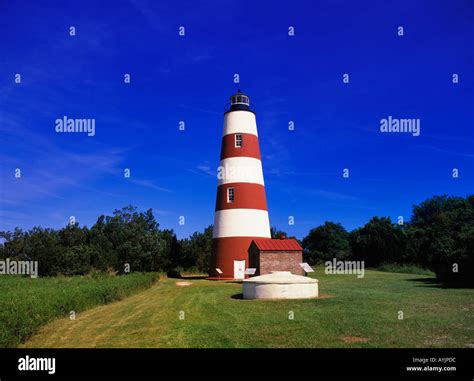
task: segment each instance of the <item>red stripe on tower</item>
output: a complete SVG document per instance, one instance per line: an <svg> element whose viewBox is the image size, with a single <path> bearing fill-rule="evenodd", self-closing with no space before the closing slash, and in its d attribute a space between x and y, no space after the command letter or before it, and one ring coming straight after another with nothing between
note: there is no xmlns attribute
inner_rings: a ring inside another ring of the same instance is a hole
<svg viewBox="0 0 474 381"><path fill-rule="evenodd" d="M212 256L210 272L210 276L232 279L243 279L245 270L248 266L248 249L253 239L260 238L270 238L270 227L266 200L255 113L250 108L249 98L239 91L230 98L230 109L225 112L220 164L218 172L218 184L213 233ZM217 273L216 268L222 270L222 274Z"/></svg>
<svg viewBox="0 0 474 381"><path fill-rule="evenodd" d="M255 135L247 133L231 133L226 135L222 137L221 160L231 157L248 157L255 158L260 160L260 152L259 148L258 137Z"/></svg>

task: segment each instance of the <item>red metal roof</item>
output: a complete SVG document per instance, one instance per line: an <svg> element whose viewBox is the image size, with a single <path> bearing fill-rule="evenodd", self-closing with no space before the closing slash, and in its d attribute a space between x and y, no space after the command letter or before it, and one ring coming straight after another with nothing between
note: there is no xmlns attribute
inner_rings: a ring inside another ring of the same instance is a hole
<svg viewBox="0 0 474 381"><path fill-rule="evenodd" d="M264 251L302 251L303 249L299 244L296 239L290 238L292 239L277 239L263 238L261 239L254 239L253 241L256 245L259 250Z"/></svg>

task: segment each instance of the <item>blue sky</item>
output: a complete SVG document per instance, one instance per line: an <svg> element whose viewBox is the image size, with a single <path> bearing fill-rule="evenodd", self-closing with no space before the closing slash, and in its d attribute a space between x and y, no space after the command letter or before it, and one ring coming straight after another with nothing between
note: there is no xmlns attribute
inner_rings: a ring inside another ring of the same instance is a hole
<svg viewBox="0 0 474 381"><path fill-rule="evenodd" d="M257 119L271 225L300 238L326 220L341 222L348 230L362 225L374 215L409 218L412 205L436 194L465 195L472 193L474 181L474 95L473 78L474 2L470 1L347 1L223 2L164 1L118 1L114 6L93 1L69 2L0 2L0 90L1 182L0 229L64 226L72 214L81 225L92 225L97 217L129 204L153 209L161 227L174 229L180 238L202 229L213 221L224 104L237 87L233 82L233 74L240 74L241 86L257 109ZM397 118L420 118L421 136L379 132L380 120L390 115ZM55 119L64 117L96 119L96 135L55 133ZM351 170L349 179L342 178L343 167ZM123 83L124 73L131 74L131 84ZM186 37L178 36L178 27L185 26ZM351 75L349 85L342 82L343 73ZM178 121L185 121L186 131L178 131ZM397 36L397 26L404 26L404 37ZM459 83L452 84L452 73L459 73ZM452 178L452 168L459 168L459 179ZM288 37L288 26L295 27L295 36ZM288 216L295 216L295 226L288 226ZM123 176L125 167L132 171L129 180ZM22 178L14 178L16 167L22 170ZM76 36L69 36L69 26L76 27ZM295 122L295 131L288 131L288 121ZM185 216L185 226L178 225L178 216ZM23 77L20 85L14 82L17 72Z"/></svg>

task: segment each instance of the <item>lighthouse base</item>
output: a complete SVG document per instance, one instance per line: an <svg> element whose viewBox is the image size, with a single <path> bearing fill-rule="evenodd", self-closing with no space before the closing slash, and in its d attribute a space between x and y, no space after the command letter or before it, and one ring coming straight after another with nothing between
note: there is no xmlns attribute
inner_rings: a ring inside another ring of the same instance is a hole
<svg viewBox="0 0 474 381"><path fill-rule="evenodd" d="M212 242L212 251L211 266L209 272L209 278L231 279L233 280L245 278L245 269L249 267L249 258L248 251L251 243L254 239L263 238L261 237L226 237L222 238L214 238ZM222 273L218 274L217 269L221 269Z"/></svg>

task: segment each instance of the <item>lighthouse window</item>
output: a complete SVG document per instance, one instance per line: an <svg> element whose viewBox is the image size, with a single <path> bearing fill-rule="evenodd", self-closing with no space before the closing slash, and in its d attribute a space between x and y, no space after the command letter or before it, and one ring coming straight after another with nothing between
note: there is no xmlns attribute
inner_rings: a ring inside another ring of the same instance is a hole
<svg viewBox="0 0 474 381"><path fill-rule="evenodd" d="M229 203L233 203L234 201L234 188L231 187L227 189L227 202Z"/></svg>
<svg viewBox="0 0 474 381"><path fill-rule="evenodd" d="M235 137L235 147L239 147L238 148L242 147L243 139L242 134L236 134Z"/></svg>

